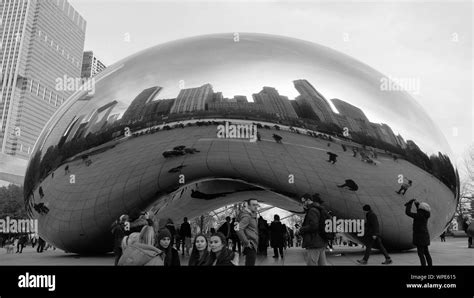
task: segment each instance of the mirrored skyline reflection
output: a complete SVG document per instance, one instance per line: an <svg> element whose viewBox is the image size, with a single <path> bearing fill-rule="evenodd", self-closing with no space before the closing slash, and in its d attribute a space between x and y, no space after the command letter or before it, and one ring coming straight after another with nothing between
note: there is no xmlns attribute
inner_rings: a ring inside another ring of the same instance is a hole
<svg viewBox="0 0 474 298"><path fill-rule="evenodd" d="M382 91L380 79L386 77L370 67L343 54L323 46L297 39L263 34L240 33L237 42L233 33L194 37L162 44L145 50L120 61L96 77L96 86L94 100L89 101L77 95L66 102L77 116L114 100L118 102L111 114L123 113L137 95L143 90L152 86L163 87L156 99L176 98L181 88L196 88L208 83L212 85L214 92L222 92L223 97L231 98L237 95L244 95L252 102L252 94L260 92L263 86L275 87L279 94L292 100L299 95L293 84L293 80L306 79L331 103L330 99L337 98L361 109L371 122L388 124L396 134L400 134L406 139L412 140L428 155L441 152L452 157L450 148L442 134L420 105L405 91ZM55 144L61 133L54 135L54 127L50 134L51 140L44 140L44 131L38 142L45 149ZM55 126L59 120L61 128L67 125L72 119L59 119L62 113L56 113L50 123ZM118 65L123 67L119 71L113 72ZM332 106L333 112L338 111Z"/></svg>

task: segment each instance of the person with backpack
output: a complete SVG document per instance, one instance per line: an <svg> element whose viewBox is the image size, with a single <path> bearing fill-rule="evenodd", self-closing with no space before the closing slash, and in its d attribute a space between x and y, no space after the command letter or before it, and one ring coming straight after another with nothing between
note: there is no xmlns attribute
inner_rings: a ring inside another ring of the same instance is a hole
<svg viewBox="0 0 474 298"><path fill-rule="evenodd" d="M392 261L385 248L382 243L380 236L378 219L376 215L372 210L370 205L363 205L363 209L366 213L365 232L365 236L367 241L366 250L363 259L357 261L358 263L363 265L367 264L368 260L370 256L371 250L375 243L377 243L381 251L384 255L386 259L382 264L391 264Z"/></svg>
<svg viewBox="0 0 474 298"><path fill-rule="evenodd" d="M302 196L301 200L306 213L300 232L303 238L302 247L306 249L306 262L308 266L323 266L327 265L326 252L327 241L321 236L321 228L324 232L324 225L320 224L323 217L322 213L326 211L321 206L322 201L316 193L314 197L307 193ZM319 201L314 201L316 199Z"/></svg>

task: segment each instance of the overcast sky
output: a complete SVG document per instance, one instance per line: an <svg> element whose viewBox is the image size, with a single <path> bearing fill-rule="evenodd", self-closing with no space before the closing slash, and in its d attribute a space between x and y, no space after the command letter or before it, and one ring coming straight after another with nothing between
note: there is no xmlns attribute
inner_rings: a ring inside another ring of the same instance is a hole
<svg viewBox="0 0 474 298"><path fill-rule="evenodd" d="M438 125L450 144L457 159L474 140L473 117L472 25L473 6L471 1L420 1L416 2L400 1L371 2L367 1L316 1L312 2L278 1L206 1L157 1L69 0L87 22L85 50L94 50L99 59L108 65L137 52L157 44L186 37L213 33L236 32L250 32L274 34L298 38L326 46L348 55L374 68L384 74L396 78L414 78L420 81L420 91L414 97Z"/></svg>

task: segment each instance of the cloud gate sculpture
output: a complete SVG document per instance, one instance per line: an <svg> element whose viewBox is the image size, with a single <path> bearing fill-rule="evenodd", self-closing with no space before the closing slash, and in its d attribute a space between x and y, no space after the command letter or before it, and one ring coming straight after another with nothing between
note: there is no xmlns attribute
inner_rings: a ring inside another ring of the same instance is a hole
<svg viewBox="0 0 474 298"><path fill-rule="evenodd" d="M412 198L429 203L432 209L429 227L431 236L439 235L453 216L459 195L457 172L452 163L450 149L438 128L408 93L385 83L388 78L363 63L323 46L291 38L260 34L230 33L183 39L156 46L129 57L108 68L66 101L50 119L37 141L25 178L25 204L30 215L39 220L39 233L45 240L66 251L80 253L100 253L112 250L111 224L121 215L151 210L155 219L170 218L179 221L185 216L191 218L219 207L253 197L264 203L295 212L303 212L299 199L303 193L318 193L338 219L364 219L363 204L370 204L379 218L381 234L387 247L394 250L412 249L411 219L405 215L404 203ZM412 184L407 190L399 192L401 185L411 180ZM348 236L359 242L364 241L353 234Z"/></svg>

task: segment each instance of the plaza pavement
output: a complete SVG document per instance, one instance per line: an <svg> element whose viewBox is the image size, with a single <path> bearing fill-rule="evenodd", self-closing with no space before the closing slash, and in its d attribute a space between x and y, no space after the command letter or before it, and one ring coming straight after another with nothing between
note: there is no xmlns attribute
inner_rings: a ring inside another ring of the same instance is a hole
<svg viewBox="0 0 474 298"><path fill-rule="evenodd" d="M24 249L23 254L6 254L6 250L0 247L0 266L109 266L113 265L114 259L112 254L93 256L81 256L74 254L69 254L65 253L61 250L49 250L40 254L35 251L30 245ZM474 249L467 249L467 238L463 237L455 238L451 237L447 237L446 242L442 242L438 239L433 240L430 247L430 252L432 256L434 265L441 265L470 266L474 265ZM334 246L335 249L327 254L329 264L333 266L361 266L355 260L362 258L364 251L361 246L356 247L340 246ZM268 248L268 257L258 257L257 261L257 265L262 266L304 266L305 262L302 248L289 248L284 251L285 258L276 260L272 258L273 250ZM409 251L393 253L390 254L394 262L391 266L408 266L412 265L417 266L420 264L415 248ZM384 259L382 254L374 250L369 260L369 265L381 265ZM181 262L185 266L188 262L188 258L182 256L180 251ZM243 256L239 259L242 266L245 260Z"/></svg>

